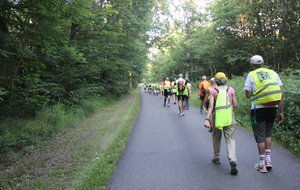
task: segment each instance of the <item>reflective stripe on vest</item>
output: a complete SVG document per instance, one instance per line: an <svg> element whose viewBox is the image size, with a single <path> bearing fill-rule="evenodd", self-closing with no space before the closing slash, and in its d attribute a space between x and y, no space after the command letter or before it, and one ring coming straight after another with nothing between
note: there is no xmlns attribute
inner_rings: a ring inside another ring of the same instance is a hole
<svg viewBox="0 0 300 190"><path fill-rule="evenodd" d="M263 68L259 68L251 72L250 73L256 85L256 92L253 92L253 96L257 97L256 98L256 104L264 104L269 102L280 101L282 97L282 92L279 85L278 84L274 71L267 69ZM254 102L251 103L254 104Z"/></svg>
<svg viewBox="0 0 300 190"><path fill-rule="evenodd" d="M228 126L232 125L232 109L228 93L229 86L226 90L219 90L218 96L216 100L215 111L215 127L221 130L224 129L222 128Z"/></svg>

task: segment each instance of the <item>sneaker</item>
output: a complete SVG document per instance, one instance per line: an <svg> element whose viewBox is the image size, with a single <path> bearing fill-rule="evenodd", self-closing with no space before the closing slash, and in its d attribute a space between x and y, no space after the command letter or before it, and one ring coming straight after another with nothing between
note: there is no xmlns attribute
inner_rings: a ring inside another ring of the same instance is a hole
<svg viewBox="0 0 300 190"><path fill-rule="evenodd" d="M212 128L209 128L208 132L212 132Z"/></svg>
<svg viewBox="0 0 300 190"><path fill-rule="evenodd" d="M212 160L211 161L216 164L220 164L220 158L215 156L214 156Z"/></svg>
<svg viewBox="0 0 300 190"><path fill-rule="evenodd" d="M182 116L185 116L185 114L186 113L182 112Z"/></svg>
<svg viewBox="0 0 300 190"><path fill-rule="evenodd" d="M203 113L203 110L202 109L198 110L201 112L199 113Z"/></svg>
<svg viewBox="0 0 300 190"><path fill-rule="evenodd" d="M182 117L182 113L179 113L179 116Z"/></svg>
<svg viewBox="0 0 300 190"><path fill-rule="evenodd" d="M237 175L238 171L236 168L237 164L237 162L235 161L231 161L230 163L231 169L230 173L231 171L231 175Z"/></svg>
<svg viewBox="0 0 300 190"><path fill-rule="evenodd" d="M267 170L271 170L272 168L272 164L270 160L265 160L265 165Z"/></svg>
<svg viewBox="0 0 300 190"><path fill-rule="evenodd" d="M173 103L176 104L176 102Z"/></svg>
<svg viewBox="0 0 300 190"><path fill-rule="evenodd" d="M256 165L255 163L254 169L262 173L267 173L267 170L265 165L260 165L258 162Z"/></svg>
<svg viewBox="0 0 300 190"><path fill-rule="evenodd" d="M170 107L170 104L168 104L168 107Z"/></svg>

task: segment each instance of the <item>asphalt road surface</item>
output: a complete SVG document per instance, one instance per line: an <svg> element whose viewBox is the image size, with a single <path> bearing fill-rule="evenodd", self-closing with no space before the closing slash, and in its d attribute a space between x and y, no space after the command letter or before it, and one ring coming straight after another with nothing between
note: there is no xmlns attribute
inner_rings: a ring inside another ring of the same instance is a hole
<svg viewBox="0 0 300 190"><path fill-rule="evenodd" d="M238 164L237 168L239 172L238 175L230 175L230 166L227 159L224 138L222 138L221 155L221 164L217 165L211 162L213 155L212 139L211 134L203 125L206 114L200 114L197 107L190 107L185 116L179 117L177 103L175 106L172 99L170 107L163 107L163 100L158 96L141 91L142 98L140 111L136 123L133 128L131 135L127 143L123 154L117 164L117 168L113 174L106 189L109 190L228 190L300 190L300 161L292 156L286 151L273 146L271 154L273 169L267 173L261 173L255 170L254 166L259 160L256 144L252 134L237 127L235 134Z"/></svg>

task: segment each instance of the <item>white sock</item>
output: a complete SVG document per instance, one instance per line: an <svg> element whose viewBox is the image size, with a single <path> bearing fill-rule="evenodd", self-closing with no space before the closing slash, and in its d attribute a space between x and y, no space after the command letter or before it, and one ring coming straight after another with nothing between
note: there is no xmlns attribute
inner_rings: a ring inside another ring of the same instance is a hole
<svg viewBox="0 0 300 190"><path fill-rule="evenodd" d="M265 165L265 155L259 155L260 159L260 165Z"/></svg>
<svg viewBox="0 0 300 190"><path fill-rule="evenodd" d="M266 149L265 152L265 160L267 160L271 161L271 149Z"/></svg>

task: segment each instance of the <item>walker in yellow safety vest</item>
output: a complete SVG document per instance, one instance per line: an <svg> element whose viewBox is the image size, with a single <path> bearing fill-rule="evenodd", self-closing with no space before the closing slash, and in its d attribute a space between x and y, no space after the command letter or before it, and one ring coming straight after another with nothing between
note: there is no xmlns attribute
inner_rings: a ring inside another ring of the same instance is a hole
<svg viewBox="0 0 300 190"><path fill-rule="evenodd" d="M165 89L169 90L171 86L171 82L169 81L165 81L164 85L164 89Z"/></svg>
<svg viewBox="0 0 300 190"><path fill-rule="evenodd" d="M185 88L183 95L188 95L188 88ZM188 84L186 86L190 87L190 83L186 83Z"/></svg>
<svg viewBox="0 0 300 190"><path fill-rule="evenodd" d="M177 89L177 86L175 85L176 81L173 81L172 84L173 88L171 90L172 93L176 93Z"/></svg>
<svg viewBox="0 0 300 190"><path fill-rule="evenodd" d="M216 102L215 109L215 127L218 129L222 130L223 128L224 127L232 125L232 108L228 94L228 88L230 87L227 87L227 89L221 90L215 89L219 92L218 95Z"/></svg>
<svg viewBox="0 0 300 190"><path fill-rule="evenodd" d="M280 103L282 96L282 92L279 85L278 84L274 71L269 69L263 68L259 68L255 70L250 72L250 74L253 78L254 81L256 85L256 92L252 92L255 99L256 103L252 102L252 104L262 104L271 106L272 105L276 105Z"/></svg>

